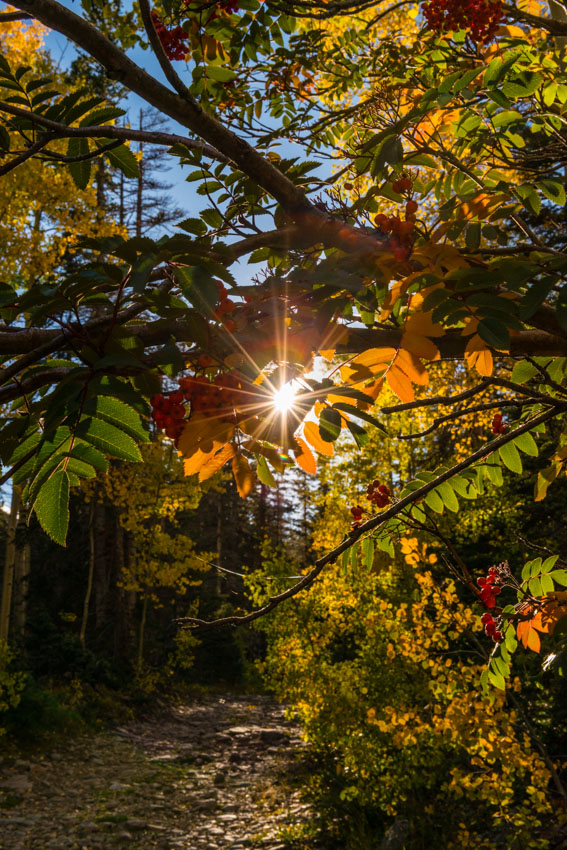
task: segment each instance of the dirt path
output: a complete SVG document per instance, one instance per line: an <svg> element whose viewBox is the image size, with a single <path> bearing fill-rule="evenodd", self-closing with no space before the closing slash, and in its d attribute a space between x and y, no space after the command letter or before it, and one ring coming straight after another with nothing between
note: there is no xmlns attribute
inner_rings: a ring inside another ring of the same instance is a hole
<svg viewBox="0 0 567 850"><path fill-rule="evenodd" d="M74 741L44 757L26 761L6 761L0 765L0 849L5 850L68 850L97 850L123 846L135 850L243 850L248 847L281 850L293 846L293 838L301 835L309 818L308 806L301 802L299 791L290 782L301 746L298 726L284 718L284 709L268 697L224 697L204 698L195 703L169 709L156 719L131 723L114 731Z"/></svg>

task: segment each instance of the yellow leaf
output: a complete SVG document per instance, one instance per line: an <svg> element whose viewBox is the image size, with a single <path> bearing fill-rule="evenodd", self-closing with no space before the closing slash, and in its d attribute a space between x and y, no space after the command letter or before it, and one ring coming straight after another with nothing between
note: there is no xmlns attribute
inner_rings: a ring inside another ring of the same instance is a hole
<svg viewBox="0 0 567 850"><path fill-rule="evenodd" d="M316 459L306 442L300 438L296 438L296 441L299 448L294 451L296 463L305 471L310 474L316 474L317 466Z"/></svg>
<svg viewBox="0 0 567 850"><path fill-rule="evenodd" d="M492 375L493 367L493 357L491 352L487 345L478 334L474 334L468 341L465 351L465 359L469 368L475 368L478 373L484 377L488 377Z"/></svg>
<svg viewBox="0 0 567 850"><path fill-rule="evenodd" d="M234 456L234 448L232 443L228 443L209 459L201 468L199 472L199 481L201 482L206 480L211 477L222 468L222 467L230 458Z"/></svg>
<svg viewBox="0 0 567 850"><path fill-rule="evenodd" d="M241 497L246 498L252 490L255 480L255 476L251 468L247 459L243 455L238 455L233 458L232 464L232 468L238 492Z"/></svg>
<svg viewBox="0 0 567 850"><path fill-rule="evenodd" d="M304 423L303 434L304 437L311 447L315 448L316 451L331 456L334 454L334 445L323 440L320 436L318 426L315 422L308 421Z"/></svg>

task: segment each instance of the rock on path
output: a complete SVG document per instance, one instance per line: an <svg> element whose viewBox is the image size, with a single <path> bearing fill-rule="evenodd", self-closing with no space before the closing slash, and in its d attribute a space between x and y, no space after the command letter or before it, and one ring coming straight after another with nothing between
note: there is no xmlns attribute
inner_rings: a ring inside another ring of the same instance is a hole
<svg viewBox="0 0 567 850"><path fill-rule="evenodd" d="M290 783L298 751L302 746L297 725L285 719L283 707L268 697L204 697L196 703L167 708L158 718L130 723L112 732L74 740L41 758L0 763L0 850L101 850L123 846L133 850L246 850L250 848L284 850L309 820L308 806L301 802L299 790Z"/></svg>

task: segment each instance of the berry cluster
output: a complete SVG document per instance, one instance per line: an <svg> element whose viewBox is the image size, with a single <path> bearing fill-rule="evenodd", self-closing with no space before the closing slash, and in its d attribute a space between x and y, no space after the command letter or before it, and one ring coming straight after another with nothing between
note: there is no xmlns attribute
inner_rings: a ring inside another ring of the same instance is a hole
<svg viewBox="0 0 567 850"><path fill-rule="evenodd" d="M175 391L166 396L162 394L156 394L151 397L150 402L152 409L152 416L157 426L164 431L169 438L175 441L179 439L183 429L186 417L186 409L184 405L184 393L180 391Z"/></svg>
<svg viewBox="0 0 567 850"><path fill-rule="evenodd" d="M232 332L236 329L236 323L231 319L224 319L223 317L228 313L232 313L237 305L228 298L228 294L226 288L222 282L216 281L219 289L219 303L213 315L213 317L222 321L226 329Z"/></svg>
<svg viewBox="0 0 567 850"><path fill-rule="evenodd" d="M429 28L437 32L448 31L468 30L473 41L480 43L489 41L493 36L503 16L503 12L501 0L430 0L421 7Z"/></svg>
<svg viewBox="0 0 567 850"><path fill-rule="evenodd" d="M358 506L353 506L350 510L353 517L353 521L351 524L351 530L354 530L360 527L362 515L365 511L364 507Z"/></svg>
<svg viewBox="0 0 567 850"><path fill-rule="evenodd" d="M501 591L501 587L498 586L500 579L497 567L490 567L487 577L482 577L477 580L477 583L481 589L480 592L480 598L487 608L494 608L496 603L496 597Z"/></svg>
<svg viewBox="0 0 567 850"><path fill-rule="evenodd" d="M211 380L204 375L192 375L178 379L179 389L167 395L157 394L151 397L152 416L157 426L165 431L166 435L176 442L180 436L187 418L187 404L190 404L190 413L199 412L205 416L237 424L251 414L235 409L244 402L246 394L242 387L241 381L235 374L227 374L218 374ZM208 366L214 361L207 355L200 355L199 365Z"/></svg>
<svg viewBox="0 0 567 850"><path fill-rule="evenodd" d="M392 249L395 259L401 261L407 259L411 249L411 245L418 205L413 199L408 198L406 202L405 214L405 222L397 216L388 217L384 214L375 215L374 221L383 233L391 233L389 244ZM392 189L399 194L411 192L413 184L409 177L404 176L392 182Z"/></svg>
<svg viewBox="0 0 567 850"><path fill-rule="evenodd" d="M491 614L487 612L481 617L481 621L484 627L485 634L493 639L497 643L501 642L503 638L502 632L498 630L496 621Z"/></svg>
<svg viewBox="0 0 567 850"><path fill-rule="evenodd" d="M386 507L390 502L391 492L387 486L381 484L376 479L368 485L366 498L374 505L380 508Z"/></svg>
<svg viewBox="0 0 567 850"><path fill-rule="evenodd" d="M167 56L171 60L184 60L189 50L187 41L188 36L181 26L178 26L168 29L163 23L156 12L152 10L151 15L155 30Z"/></svg>
<svg viewBox="0 0 567 850"><path fill-rule="evenodd" d="M506 433L506 426L503 422L503 418L501 413L496 413L493 418L491 427L493 435L498 435Z"/></svg>

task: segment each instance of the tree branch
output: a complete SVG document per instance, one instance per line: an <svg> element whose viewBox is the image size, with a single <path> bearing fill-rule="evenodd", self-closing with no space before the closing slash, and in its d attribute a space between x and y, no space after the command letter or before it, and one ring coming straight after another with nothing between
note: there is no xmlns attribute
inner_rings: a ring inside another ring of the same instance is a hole
<svg viewBox="0 0 567 850"><path fill-rule="evenodd" d="M531 430L538 425L553 418L566 409L566 403L558 403L507 434L491 441L464 460L400 500L377 516L371 518L364 523L330 552L316 561L313 569L294 585L282 593L270 598L267 604L246 615L229 616L210 621L190 617L177 619L178 623L185 624L193 630L199 631L226 625L244 625L268 614L283 602L311 586L326 566L336 561L339 556L354 545L359 539L398 515L408 506L423 498L438 486L486 457L521 434Z"/></svg>
<svg viewBox="0 0 567 850"><path fill-rule="evenodd" d="M253 147L219 122L214 116L206 112L194 101L189 101L169 89L137 65L94 26L55 0L16 0L15 6L25 12L32 13L37 20L65 36L84 50L105 68L109 77L118 81L150 104L195 133L234 162L240 169L275 198L290 214L311 208L303 188L296 185Z"/></svg>

